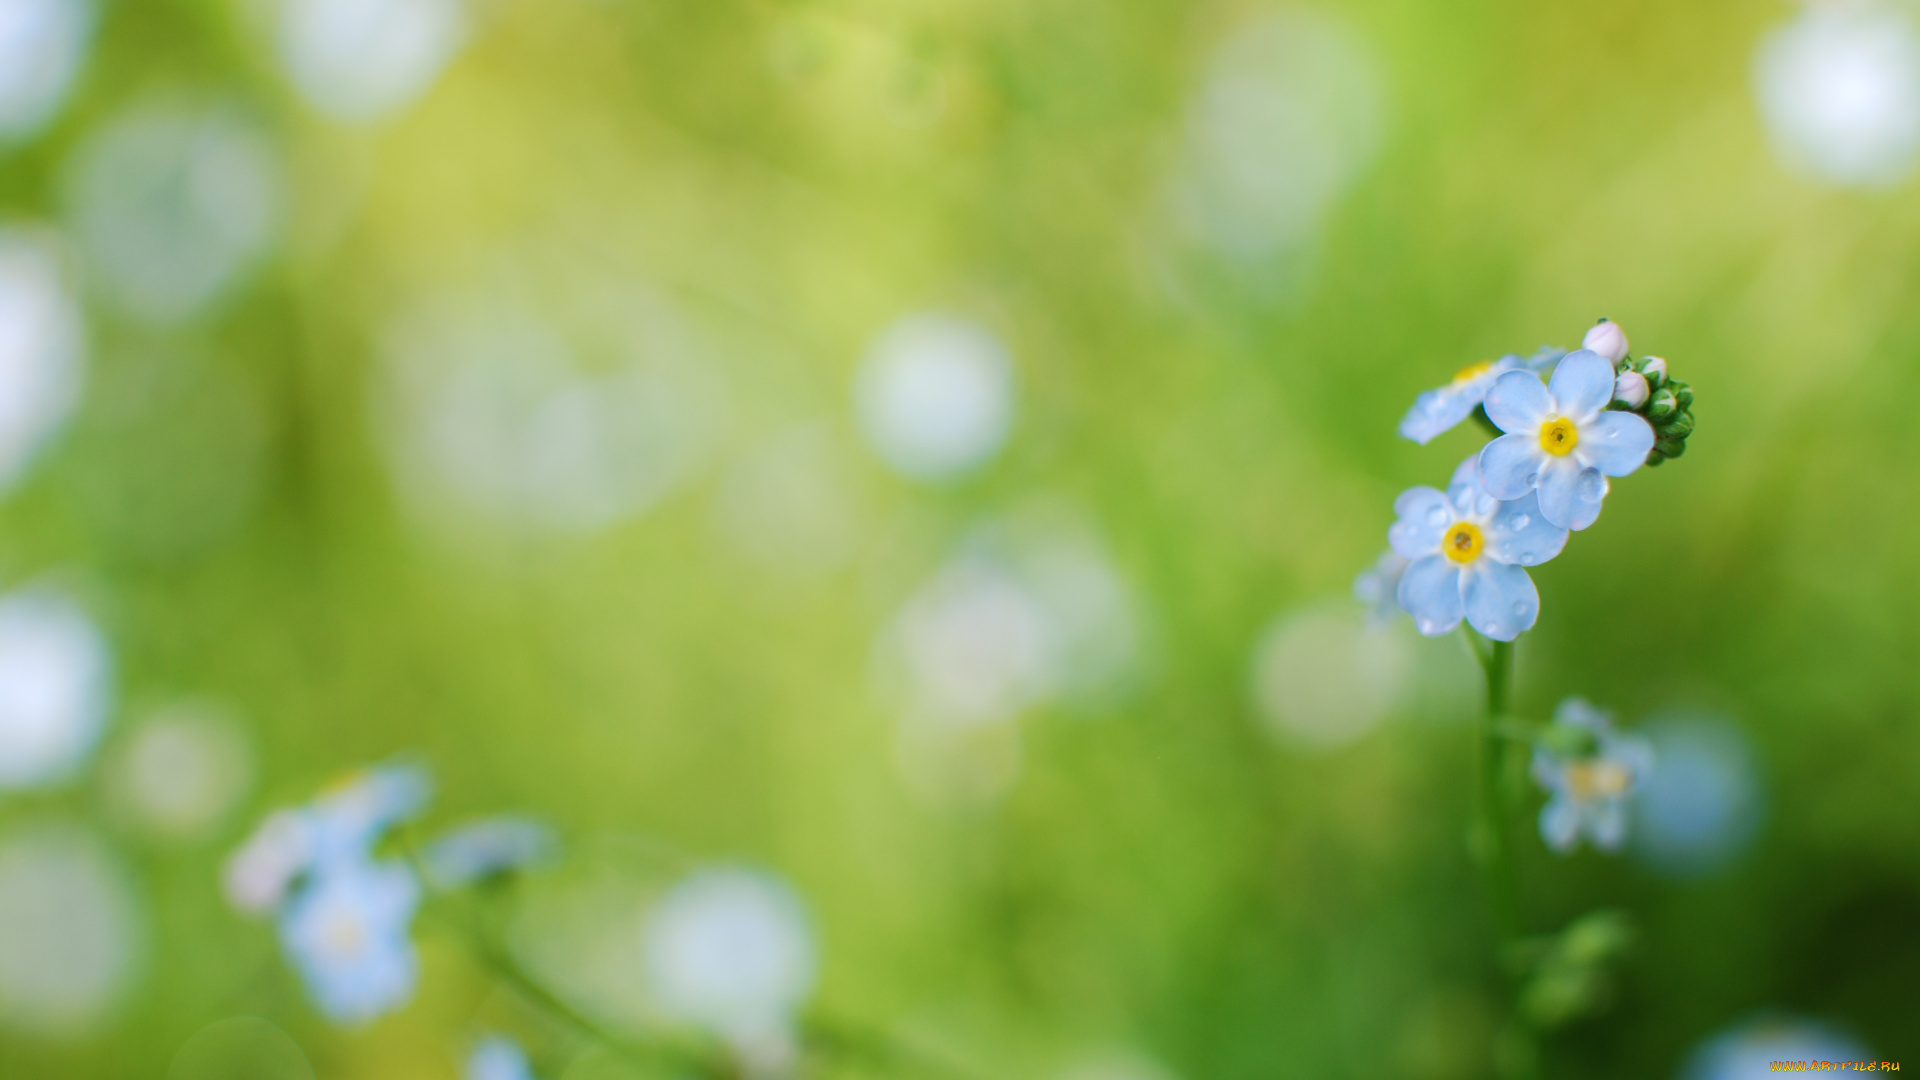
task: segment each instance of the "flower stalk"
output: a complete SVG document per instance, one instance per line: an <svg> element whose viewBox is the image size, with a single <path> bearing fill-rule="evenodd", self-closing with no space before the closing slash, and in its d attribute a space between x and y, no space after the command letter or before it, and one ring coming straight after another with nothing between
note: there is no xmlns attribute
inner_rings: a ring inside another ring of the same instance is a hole
<svg viewBox="0 0 1920 1080"><path fill-rule="evenodd" d="M1513 643L1485 638L1470 628L1462 628L1481 668L1486 681L1485 710L1476 724L1476 805L1471 850L1482 869L1488 900L1502 947L1522 936L1523 930L1512 863L1508 820L1511 801L1507 788L1507 749L1510 736L1506 729L1512 681Z"/></svg>

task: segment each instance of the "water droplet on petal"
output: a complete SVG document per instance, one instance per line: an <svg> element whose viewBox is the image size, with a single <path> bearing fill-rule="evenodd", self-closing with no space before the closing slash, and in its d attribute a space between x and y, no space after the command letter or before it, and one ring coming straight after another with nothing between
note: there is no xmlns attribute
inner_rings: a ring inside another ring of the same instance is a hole
<svg viewBox="0 0 1920 1080"><path fill-rule="evenodd" d="M1514 615L1521 617L1525 617L1527 610L1527 606L1525 602L1516 602L1513 606Z"/></svg>
<svg viewBox="0 0 1920 1080"><path fill-rule="evenodd" d="M1539 473L1535 472L1527 475L1524 481L1525 485L1530 488L1537 486L1540 478Z"/></svg>
<svg viewBox="0 0 1920 1080"><path fill-rule="evenodd" d="M1526 566L1533 566L1537 561L1537 556L1531 553L1525 553L1520 558L1521 565Z"/></svg>
<svg viewBox="0 0 1920 1080"><path fill-rule="evenodd" d="M1531 522L1530 516L1525 514L1518 514L1513 517L1511 521L1511 528L1517 531L1525 529Z"/></svg>
<svg viewBox="0 0 1920 1080"><path fill-rule="evenodd" d="M1429 512L1428 516L1431 523L1437 525L1442 525L1447 523L1448 515L1444 509L1438 506L1434 506Z"/></svg>

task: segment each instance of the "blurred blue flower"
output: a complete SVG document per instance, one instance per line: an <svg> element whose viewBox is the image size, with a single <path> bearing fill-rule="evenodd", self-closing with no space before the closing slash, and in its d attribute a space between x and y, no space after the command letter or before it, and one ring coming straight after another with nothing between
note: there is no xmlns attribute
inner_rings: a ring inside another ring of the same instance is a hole
<svg viewBox="0 0 1920 1080"><path fill-rule="evenodd" d="M1536 746L1532 766L1533 777L1551 794L1539 817L1540 832L1547 845L1561 854L1574 850L1582 833L1603 850L1618 850L1627 834L1626 799L1647 780L1653 768L1653 749L1646 739L1614 732L1610 714L1577 697L1564 700L1555 713L1555 724L1591 735L1595 747L1592 753L1565 754L1544 743Z"/></svg>
<svg viewBox="0 0 1920 1080"><path fill-rule="evenodd" d="M418 980L418 959L408 931L420 899L420 886L409 870L399 862L352 859L325 863L284 909L280 925L281 940L322 1012L339 1023L361 1024L404 1005L412 997Z"/></svg>
<svg viewBox="0 0 1920 1080"><path fill-rule="evenodd" d="M1524 358L1517 354L1508 354L1497 359L1469 366L1458 372L1448 384L1422 393L1401 422L1399 430L1402 436L1424 445L1468 418L1484 401L1496 380L1508 371L1523 370L1539 372L1552 367L1566 352L1549 346L1544 346L1532 356Z"/></svg>
<svg viewBox="0 0 1920 1080"><path fill-rule="evenodd" d="M1478 460L1481 480L1489 494L1507 501L1538 491L1540 511L1556 526L1576 531L1595 522L1608 489L1607 476L1626 476L1643 465L1655 442L1651 425L1637 414L1608 410L1617 377L1613 363L1586 348L1568 355L1555 367L1550 386L1532 371L1510 371L1500 375L1484 399L1488 416L1505 434L1483 447Z"/></svg>
<svg viewBox="0 0 1920 1080"><path fill-rule="evenodd" d="M502 816L478 821L444 835L425 850L422 857L424 873L430 883L441 889L455 889L548 860L556 851L557 843L553 830L544 824L524 817Z"/></svg>
<svg viewBox="0 0 1920 1080"><path fill-rule="evenodd" d="M537 1080L525 1051L515 1040L502 1035L489 1035L477 1043L466 1064L465 1080Z"/></svg>
<svg viewBox="0 0 1920 1080"><path fill-rule="evenodd" d="M1535 624L1539 606L1538 593L1523 566L1537 565L1555 557L1566 544L1567 531L1547 523L1532 493L1505 503L1490 496L1476 479L1475 459L1469 457L1456 471L1447 493L1426 486L1408 490L1394 503L1399 519L1388 532L1392 550L1410 562L1396 589L1400 606L1412 616L1419 631L1429 636L1450 632L1464 617L1478 632L1495 640L1510 641Z"/></svg>
<svg viewBox="0 0 1920 1080"><path fill-rule="evenodd" d="M1870 1052L1854 1039L1823 1024L1777 1015L1764 1015L1735 1026L1712 1037L1695 1051L1682 1073L1682 1080L1757 1080L1779 1070L1772 1068L1775 1062L1809 1066L1817 1063L1868 1061Z"/></svg>
<svg viewBox="0 0 1920 1080"><path fill-rule="evenodd" d="M1747 849L1757 834L1764 811L1763 779L1752 747L1739 726L1718 717L1680 715L1649 722L1643 729L1653 746L1659 764L1634 804L1634 852L1658 870L1681 877L1705 875L1721 869Z"/></svg>
<svg viewBox="0 0 1920 1080"><path fill-rule="evenodd" d="M310 831L311 858L316 864L362 856L393 826L416 817L425 809L432 797L432 782L427 772L417 765L389 763L357 771L330 787L307 811L307 826Z"/></svg>

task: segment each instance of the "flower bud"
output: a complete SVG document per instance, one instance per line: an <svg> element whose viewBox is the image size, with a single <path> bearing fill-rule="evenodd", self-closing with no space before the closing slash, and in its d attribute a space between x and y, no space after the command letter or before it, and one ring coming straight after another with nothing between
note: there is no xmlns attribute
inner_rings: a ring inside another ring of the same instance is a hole
<svg viewBox="0 0 1920 1080"><path fill-rule="evenodd" d="M1645 377L1637 372L1628 369L1617 377L1613 391L1613 400L1626 405L1629 410L1636 410L1650 398L1651 390Z"/></svg>
<svg viewBox="0 0 1920 1080"><path fill-rule="evenodd" d="M1661 357L1645 357L1640 368L1651 385L1656 389L1662 386L1668 378L1667 362Z"/></svg>
<svg viewBox="0 0 1920 1080"><path fill-rule="evenodd" d="M1656 438L1654 449L1666 457L1676 458L1685 454L1685 439Z"/></svg>
<svg viewBox="0 0 1920 1080"><path fill-rule="evenodd" d="M1582 344L1583 348L1593 351L1609 361L1616 364L1628 355L1629 344L1626 336L1619 326L1603 318L1584 336Z"/></svg>
<svg viewBox="0 0 1920 1080"><path fill-rule="evenodd" d="M1653 394L1646 410L1646 417L1657 425L1674 415L1678 408L1677 398L1672 392L1663 389Z"/></svg>
<svg viewBox="0 0 1920 1080"><path fill-rule="evenodd" d="M1657 434L1661 437L1684 439L1692 433L1694 427L1694 423L1690 413L1682 411L1675 416L1657 430Z"/></svg>

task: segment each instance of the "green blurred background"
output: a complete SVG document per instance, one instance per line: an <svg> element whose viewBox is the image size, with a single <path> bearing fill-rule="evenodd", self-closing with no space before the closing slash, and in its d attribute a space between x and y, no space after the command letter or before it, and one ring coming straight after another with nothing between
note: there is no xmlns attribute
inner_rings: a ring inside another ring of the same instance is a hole
<svg viewBox="0 0 1920 1080"><path fill-rule="evenodd" d="M269 0L111 0L63 108L0 157L0 213L56 232L87 316L86 379L78 407L11 489L0 524L4 582L56 582L95 619L115 655L112 722L78 778L0 798L0 833L77 822L124 872L138 941L112 1002L67 1031L15 1023L0 1036L0 1075L158 1078L193 1033L226 1016L260 1014L291 1032L326 1079L454 1077L465 1032L500 1001L485 971L429 932L417 1003L363 1030L335 1030L311 1010L268 930L229 911L219 866L260 817L353 766L412 750L440 781L434 823L509 808L552 820L587 863L636 842L776 868L807 898L822 948L821 1009L922 1040L994 1077L1054 1077L1103 1052L1141 1054L1182 1078L1484 1077L1502 1000L1482 898L1465 850L1476 676L1459 641L1361 629L1349 585L1380 551L1398 491L1443 480L1482 437L1469 425L1422 449L1393 432L1414 395L1478 359L1576 339L1604 314L1694 385L1703 426L1685 459L1616 482L1603 519L1536 574L1544 614L1518 647L1523 712L1584 693L1636 727L1659 715L1716 716L1750 748L1751 841L1686 873L1641 855L1553 857L1526 836L1521 869L1530 922L1544 930L1600 904L1634 911L1645 930L1610 1011L1550 1045L1552 1077L1669 1077L1710 1034L1768 1007L1837 1024L1886 1059L1920 1043L1920 667L1914 288L1920 212L1912 183L1834 184L1780 159L1755 99L1755 49L1801 12L1784 4L1208 3L489 0L466 8L464 42L417 92L373 117L332 118L288 79ZM1057 523L1121 585L1130 626L1093 692L1021 694L975 743L916 751L889 675L889 627L951 559L1033 519ZM87 240L101 133L144 109L220 118L250 133L270 195L220 281L161 313L115 297L110 241ZM1012 361L1012 424L997 451L933 481L893 471L861 426L857 375L889 325L932 310L994 334ZM214 700L244 735L253 782L190 839L157 839L117 807L114 764L146 715L179 700ZM661 390L622 412L615 383L592 383L509 446L518 375L474 391L492 416L419 450L443 373L482 353L507 370L527 319L591 377L640 362ZM611 401L599 443L497 479L543 437L576 434ZM572 472L611 453L632 470L573 494ZM1270 673L1260 643L1297 625L1294 667Z"/></svg>

